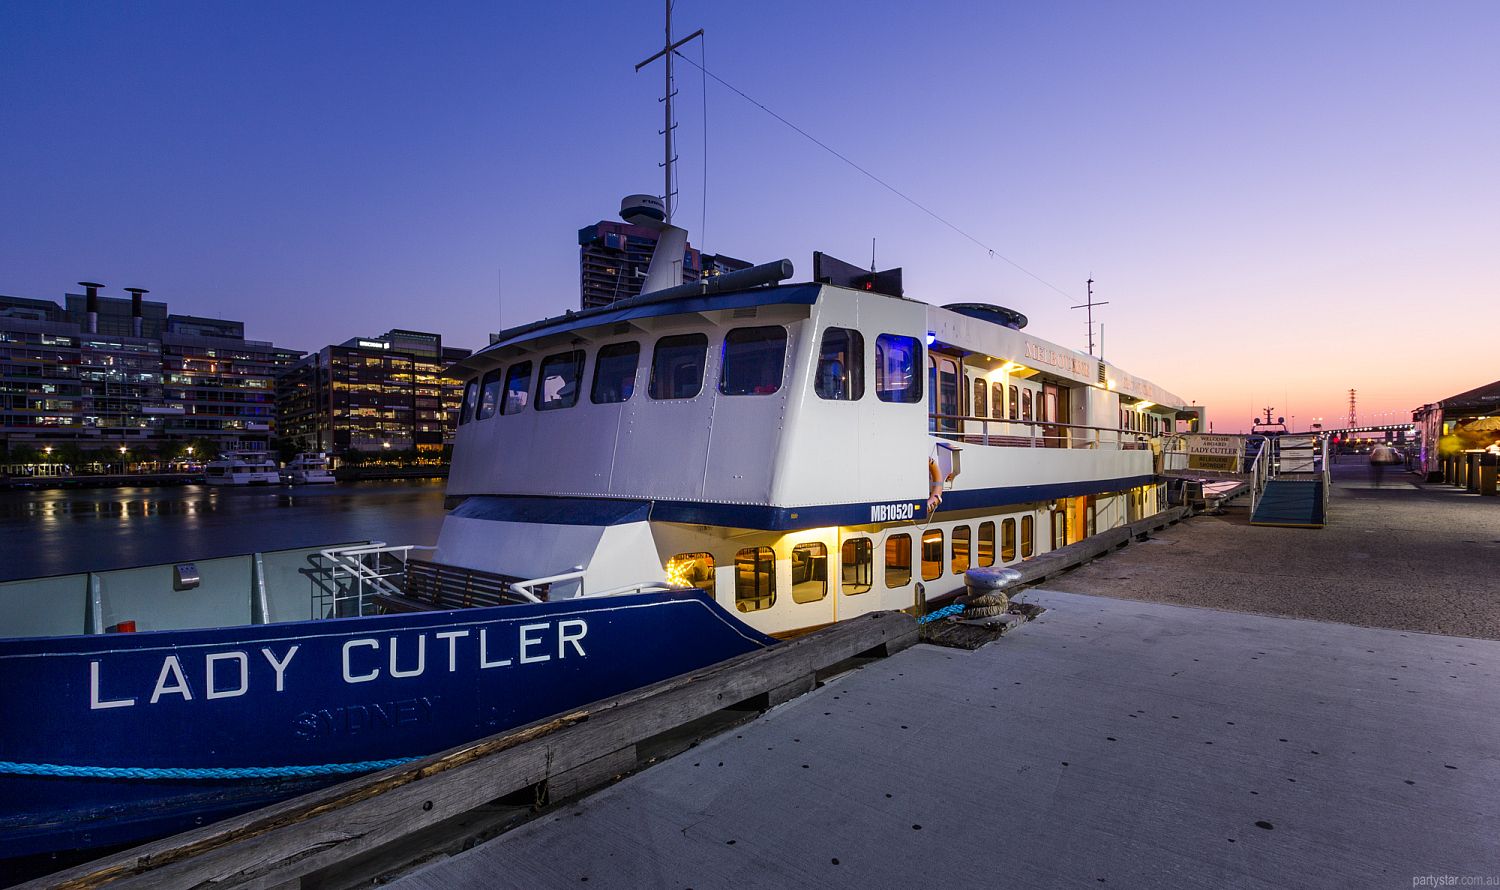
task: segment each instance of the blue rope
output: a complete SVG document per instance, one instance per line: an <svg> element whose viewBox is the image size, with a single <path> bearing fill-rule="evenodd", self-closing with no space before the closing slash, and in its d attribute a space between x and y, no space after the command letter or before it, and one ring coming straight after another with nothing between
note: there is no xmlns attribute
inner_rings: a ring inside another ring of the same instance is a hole
<svg viewBox="0 0 1500 890"><path fill-rule="evenodd" d="M0 774L111 779L167 779L174 780L264 778L328 776L372 771L410 762L419 758L410 757L358 762L300 766L261 767L187 768L153 768L76 766L0 761Z"/></svg>
<svg viewBox="0 0 1500 890"><path fill-rule="evenodd" d="M918 618L918 624L926 624L950 616L959 614L963 612L965 608L964 604L958 603L954 603Z"/></svg>

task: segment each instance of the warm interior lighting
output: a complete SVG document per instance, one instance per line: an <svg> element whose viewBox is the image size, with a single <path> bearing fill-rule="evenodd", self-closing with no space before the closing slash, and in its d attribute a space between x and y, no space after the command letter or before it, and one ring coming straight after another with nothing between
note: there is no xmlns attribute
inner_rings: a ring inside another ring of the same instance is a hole
<svg viewBox="0 0 1500 890"><path fill-rule="evenodd" d="M1156 403L1149 401L1143 401L1138 403L1134 406L1134 410L1139 411L1143 411L1155 405Z"/></svg>
<svg viewBox="0 0 1500 890"><path fill-rule="evenodd" d="M693 560L674 557L665 565L666 581L668 585L678 588L692 587L691 572Z"/></svg>
<svg viewBox="0 0 1500 890"><path fill-rule="evenodd" d="M1115 390L1116 386L1116 382L1112 379L1107 380L1107 389L1111 391Z"/></svg>

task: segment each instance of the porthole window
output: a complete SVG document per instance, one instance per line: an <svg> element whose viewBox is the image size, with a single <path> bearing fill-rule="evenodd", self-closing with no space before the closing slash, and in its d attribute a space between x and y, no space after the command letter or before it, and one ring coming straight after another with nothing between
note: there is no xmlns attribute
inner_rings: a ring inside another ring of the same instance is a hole
<svg viewBox="0 0 1500 890"><path fill-rule="evenodd" d="M869 537L857 537L844 540L841 553L841 590L846 595L855 595L867 592L872 588L873 562L873 543Z"/></svg>
<svg viewBox="0 0 1500 890"><path fill-rule="evenodd" d="M1034 552L1034 516L1026 515L1021 518L1021 558L1030 558Z"/></svg>
<svg viewBox="0 0 1500 890"><path fill-rule="evenodd" d="M675 555L668 562L666 567L667 581L673 585L702 588L712 595L715 589L715 564L713 556L706 552L690 552Z"/></svg>
<svg viewBox="0 0 1500 890"><path fill-rule="evenodd" d="M884 572L885 586L889 589L897 589L908 584L912 577L912 540L910 534L895 534L887 537L885 544L885 563Z"/></svg>
<svg viewBox="0 0 1500 890"><path fill-rule="evenodd" d="M500 400L502 369L497 368L487 373L483 378L482 389L476 419L483 420L490 418L496 413L499 407Z"/></svg>
<svg viewBox="0 0 1500 890"><path fill-rule="evenodd" d="M542 361L537 381L536 406L539 411L552 410L570 407L577 403L579 383L584 362L584 352L580 349L549 356Z"/></svg>
<svg viewBox="0 0 1500 890"><path fill-rule="evenodd" d="M775 603L775 558L772 549L767 547L741 549L735 556L735 606L741 613L768 609Z"/></svg>
<svg viewBox="0 0 1500 890"><path fill-rule="evenodd" d="M830 327L824 331L820 347L818 364L814 382L815 392L820 398L832 400L859 400L863 394L863 337L858 331L844 328Z"/></svg>
<svg viewBox="0 0 1500 890"><path fill-rule="evenodd" d="M607 345L600 348L596 358L590 399L596 404L618 403L628 401L633 394L641 346L634 341Z"/></svg>
<svg viewBox="0 0 1500 890"><path fill-rule="evenodd" d="M695 333L663 337L656 343L648 392L652 399L661 400L688 399L696 397L701 392L706 358L707 338L705 334Z"/></svg>
<svg viewBox="0 0 1500 890"><path fill-rule="evenodd" d="M875 385L878 399L886 402L909 403L920 402L922 398L921 359L921 346L916 338L881 333L877 338L875 357Z"/></svg>
<svg viewBox="0 0 1500 890"><path fill-rule="evenodd" d="M1014 518L1007 518L1002 521L1001 559L1006 564L1016 559L1017 549L1016 522Z"/></svg>
<svg viewBox="0 0 1500 890"><path fill-rule="evenodd" d="M813 542L796 545L792 552L791 570L792 576L792 598L795 603L808 603L820 601L826 597L828 585L827 578L827 549L825 544Z"/></svg>
<svg viewBox="0 0 1500 890"><path fill-rule="evenodd" d="M996 528L993 521L981 522L978 528L977 541L977 565L981 567L993 566L995 561Z"/></svg>
<svg viewBox="0 0 1500 890"><path fill-rule="evenodd" d="M936 580L943 575L944 557L944 535L940 529L931 529L922 533L921 542L922 576L924 581Z"/></svg>
<svg viewBox="0 0 1500 890"><path fill-rule="evenodd" d="M501 414L506 415L516 414L525 409L529 398L529 388L532 364L529 360L510 367L506 376Z"/></svg>
<svg viewBox="0 0 1500 890"><path fill-rule="evenodd" d="M727 332L722 346L719 391L726 395L769 395L779 391L783 375L787 338L786 328L781 326L761 326L734 329Z"/></svg>
<svg viewBox="0 0 1500 890"><path fill-rule="evenodd" d="M459 425L463 425L473 419L478 400L478 377L468 381L465 387L461 411L459 419Z"/></svg>

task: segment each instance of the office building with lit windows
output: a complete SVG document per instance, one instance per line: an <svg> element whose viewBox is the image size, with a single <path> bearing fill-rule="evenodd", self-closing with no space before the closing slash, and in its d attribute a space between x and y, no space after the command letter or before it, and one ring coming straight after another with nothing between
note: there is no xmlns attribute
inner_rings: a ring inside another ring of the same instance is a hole
<svg viewBox="0 0 1500 890"><path fill-rule="evenodd" d="M581 309L601 306L639 295L657 240L657 234L654 230L621 222L605 220L580 229L578 237L580 247ZM724 255L701 254L689 244L684 252L682 278L685 283L699 280L704 277L747 268L751 263Z"/></svg>

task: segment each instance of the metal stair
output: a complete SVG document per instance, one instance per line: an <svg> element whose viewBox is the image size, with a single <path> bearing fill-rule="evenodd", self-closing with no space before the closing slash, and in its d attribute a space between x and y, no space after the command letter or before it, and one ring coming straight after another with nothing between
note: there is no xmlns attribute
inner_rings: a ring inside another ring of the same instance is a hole
<svg viewBox="0 0 1500 890"><path fill-rule="evenodd" d="M1328 441L1325 437L1289 436L1261 439L1256 447L1255 466L1261 473L1253 474L1259 491L1252 496L1251 525L1302 528L1323 528L1326 524L1329 489Z"/></svg>

